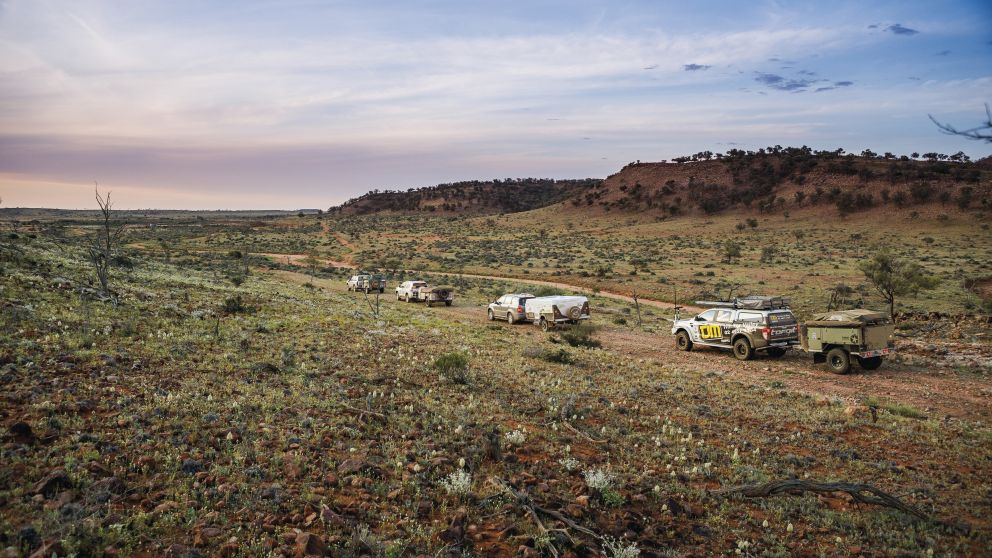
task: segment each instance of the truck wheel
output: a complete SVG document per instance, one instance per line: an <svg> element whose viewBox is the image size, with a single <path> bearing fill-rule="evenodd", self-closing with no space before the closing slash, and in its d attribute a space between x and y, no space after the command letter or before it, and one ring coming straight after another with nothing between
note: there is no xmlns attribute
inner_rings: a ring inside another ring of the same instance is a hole
<svg viewBox="0 0 992 558"><path fill-rule="evenodd" d="M860 367L864 370L872 371L877 369L881 366L883 361L883 357L879 356L869 357L866 358L858 357L858 363Z"/></svg>
<svg viewBox="0 0 992 558"><path fill-rule="evenodd" d="M850 354L843 348L836 347L827 352L826 361L831 371L837 374L847 374L850 370Z"/></svg>
<svg viewBox="0 0 992 558"><path fill-rule="evenodd" d="M495 319L494 313L493 313L492 309L489 309L487 313L488 320L490 321L494 321Z"/></svg>
<svg viewBox="0 0 992 558"><path fill-rule="evenodd" d="M740 337L734 342L733 347L734 353L736 358L743 361L753 359L754 351L746 337Z"/></svg>
<svg viewBox="0 0 992 558"><path fill-rule="evenodd" d="M548 332L551 328L547 319L543 317L540 320L540 326L543 332Z"/></svg>
<svg viewBox="0 0 992 558"><path fill-rule="evenodd" d="M779 358L785 355L786 349L778 347L768 348L767 353L771 358Z"/></svg>
<svg viewBox="0 0 992 558"><path fill-rule="evenodd" d="M426 306L429 308L433 307L433 304L430 300L426 301Z"/></svg>
<svg viewBox="0 0 992 558"><path fill-rule="evenodd" d="M445 305L449 307L452 306L453 301L447 300L449 301L445 301Z"/></svg>
<svg viewBox="0 0 992 558"><path fill-rule="evenodd" d="M383 294L384 292L384 288L380 288L379 291L380 294Z"/></svg>
<svg viewBox="0 0 992 558"><path fill-rule="evenodd" d="M676 336L676 346L678 350L685 351L692 351L693 344L688 334L684 330L680 330Z"/></svg>
<svg viewBox="0 0 992 558"><path fill-rule="evenodd" d="M398 301L402 300L402 297L398 294L396 294L396 300Z"/></svg>
<svg viewBox="0 0 992 558"><path fill-rule="evenodd" d="M508 323L512 325L513 323L514 325L515 321L513 313L507 313L507 319Z"/></svg>

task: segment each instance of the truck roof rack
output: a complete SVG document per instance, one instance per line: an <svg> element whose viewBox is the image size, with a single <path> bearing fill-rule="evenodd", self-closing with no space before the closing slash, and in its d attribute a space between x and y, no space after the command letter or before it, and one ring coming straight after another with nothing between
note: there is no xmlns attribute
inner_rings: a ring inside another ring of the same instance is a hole
<svg viewBox="0 0 992 558"><path fill-rule="evenodd" d="M718 301L696 301L695 304L701 307L716 308L727 308L742 309L765 310L788 309L790 302L789 297L773 296L747 296L745 297L736 297L730 300Z"/></svg>

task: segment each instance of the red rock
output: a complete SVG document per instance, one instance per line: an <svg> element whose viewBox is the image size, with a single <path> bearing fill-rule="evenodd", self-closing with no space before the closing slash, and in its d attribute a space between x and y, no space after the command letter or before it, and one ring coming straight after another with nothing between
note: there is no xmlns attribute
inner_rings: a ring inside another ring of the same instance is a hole
<svg viewBox="0 0 992 558"><path fill-rule="evenodd" d="M296 538L296 557L301 558L308 556L324 556L327 552L327 546L319 536L309 533L304 532L299 534Z"/></svg>
<svg viewBox="0 0 992 558"><path fill-rule="evenodd" d="M35 484L32 489L32 494L41 494L47 497L51 497L58 493L61 489L69 487L72 483L63 469L55 469L48 474L45 478Z"/></svg>
<svg viewBox="0 0 992 558"><path fill-rule="evenodd" d="M849 549L849 553L854 556L856 556L862 554L862 547L858 546L851 546Z"/></svg>
<svg viewBox="0 0 992 558"><path fill-rule="evenodd" d="M589 503L589 496L587 495L581 495L576 498L576 503L583 507L588 507Z"/></svg>

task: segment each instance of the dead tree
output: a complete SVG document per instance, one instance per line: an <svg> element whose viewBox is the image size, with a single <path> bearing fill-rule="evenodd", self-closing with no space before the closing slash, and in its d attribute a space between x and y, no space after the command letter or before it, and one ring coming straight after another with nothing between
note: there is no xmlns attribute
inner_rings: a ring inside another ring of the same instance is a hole
<svg viewBox="0 0 992 558"><path fill-rule="evenodd" d="M103 295L109 297L113 297L109 284L109 271L119 247L126 223L122 221L117 224L114 219L113 206L109 192L103 197L96 186L95 191L95 197L99 207L100 215L97 229L87 249L88 258L94 267Z"/></svg>
<svg viewBox="0 0 992 558"><path fill-rule="evenodd" d="M839 492L847 493L854 502L891 508L895 509L919 519L927 520L928 516L920 510L885 492L870 484L835 482L820 482L812 480L786 479L759 484L746 485L722 489L712 492L717 495L740 494L748 498L769 497L780 495L798 495L808 492L820 494L827 494Z"/></svg>
<svg viewBox="0 0 992 558"><path fill-rule="evenodd" d="M638 325L640 327L642 326L642 322L640 309L639 302L639 296L636 291L632 293L631 297L635 305L637 315Z"/></svg>
<svg viewBox="0 0 992 558"><path fill-rule="evenodd" d="M953 126L939 121L931 115L929 115L930 120L937 126L940 131L946 134L964 137L968 139L982 141L992 144L992 110L987 102L985 106L987 118L981 125L968 129L959 129Z"/></svg>

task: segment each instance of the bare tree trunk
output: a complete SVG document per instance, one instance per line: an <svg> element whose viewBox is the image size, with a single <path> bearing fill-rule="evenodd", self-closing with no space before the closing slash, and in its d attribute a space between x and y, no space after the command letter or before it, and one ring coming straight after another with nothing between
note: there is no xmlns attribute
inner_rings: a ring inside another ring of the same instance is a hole
<svg viewBox="0 0 992 558"><path fill-rule="evenodd" d="M97 231L88 250L88 255L100 283L102 293L109 298L112 294L109 284L109 270L126 224L122 222L115 225L113 221L113 207L109 193L105 196L101 196L97 187L94 192L100 212L100 220Z"/></svg>

